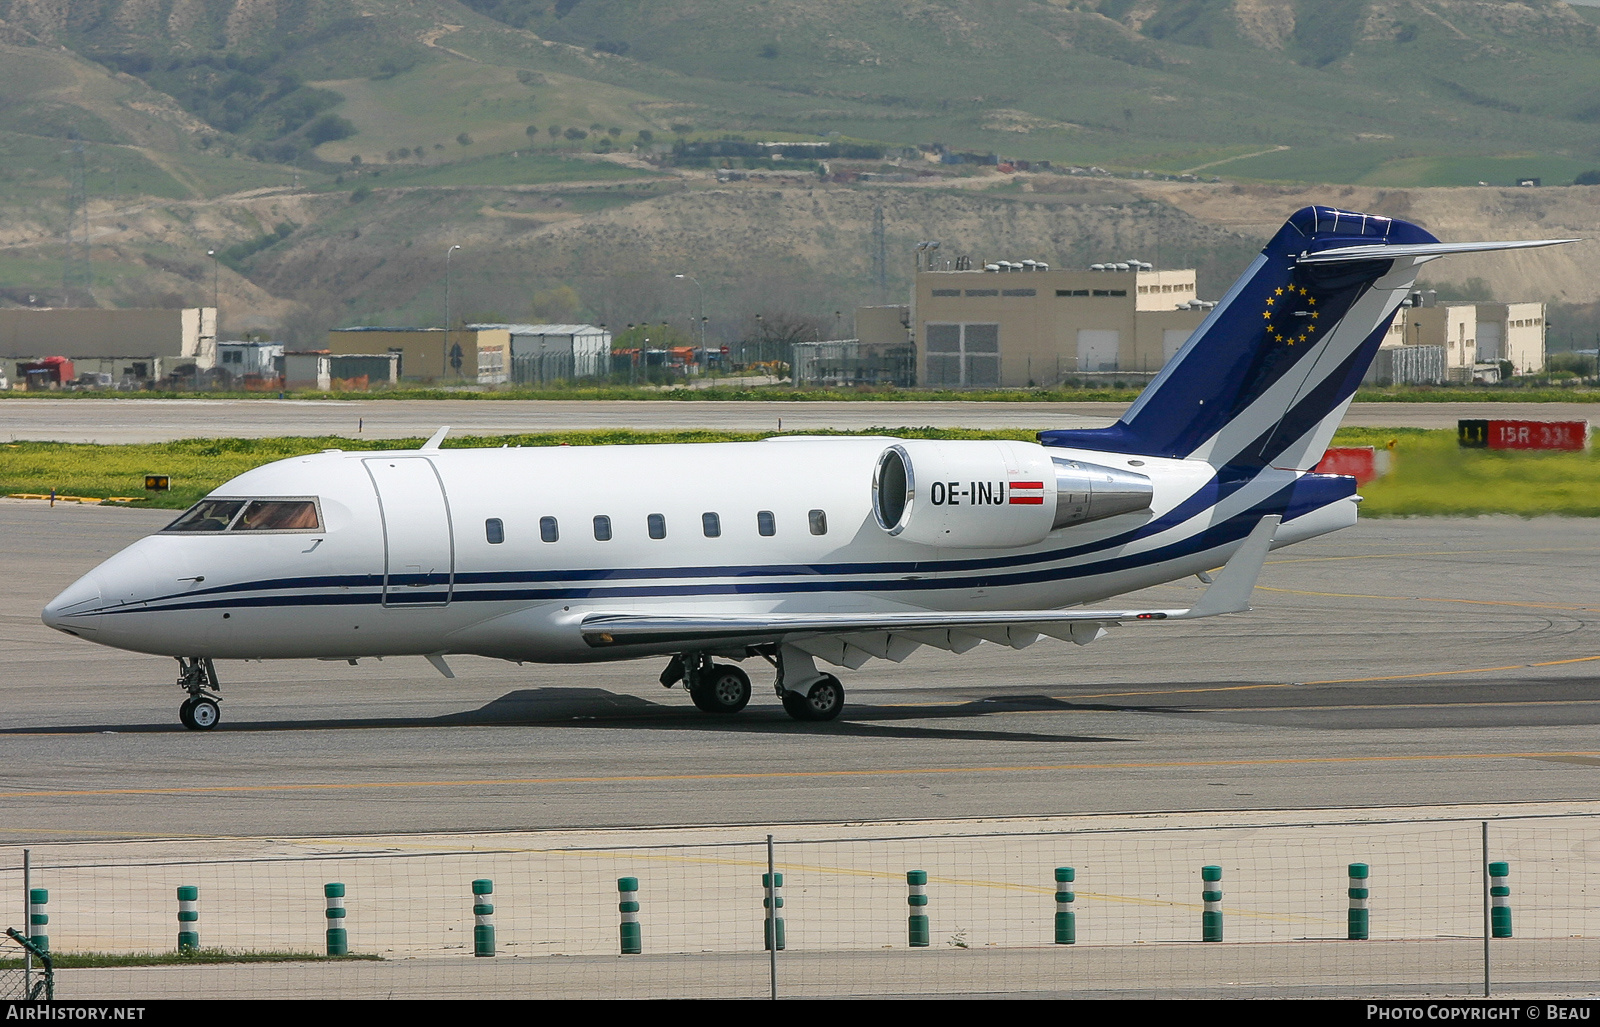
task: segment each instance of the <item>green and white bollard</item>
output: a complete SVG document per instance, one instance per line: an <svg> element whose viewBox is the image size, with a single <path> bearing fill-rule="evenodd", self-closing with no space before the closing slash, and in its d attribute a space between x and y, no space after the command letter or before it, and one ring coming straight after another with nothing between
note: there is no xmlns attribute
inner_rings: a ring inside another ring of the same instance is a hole
<svg viewBox="0 0 1600 1027"><path fill-rule="evenodd" d="M908 917L908 947L928 947L930 943L930 923L926 909L928 905L927 885L927 875L925 871L916 870L907 872L906 877L908 888L908 905L912 911Z"/></svg>
<svg viewBox="0 0 1600 1027"><path fill-rule="evenodd" d="M199 949L198 921L199 917L197 886L181 886L177 888L179 930L177 938L178 953L191 953Z"/></svg>
<svg viewBox="0 0 1600 1027"><path fill-rule="evenodd" d="M1512 922L1512 913L1510 903L1509 862L1490 862L1488 866L1490 881L1491 911L1491 937L1496 938L1509 938L1513 937Z"/></svg>
<svg viewBox="0 0 1600 1027"><path fill-rule="evenodd" d="M474 897L473 915L475 919L473 936L474 940L474 956L479 957L493 957L495 953L495 933L493 922L494 907L490 899L493 893L493 882L489 879L477 879L472 882L472 890Z"/></svg>
<svg viewBox="0 0 1600 1027"><path fill-rule="evenodd" d="M348 954L348 940L345 925L346 910L344 901L346 893L345 884L337 882L324 884L326 931L326 950L328 956L342 956Z"/></svg>
<svg viewBox="0 0 1600 1027"><path fill-rule="evenodd" d="M28 913L29 927L28 925L29 940L42 951L49 952L49 942L47 926L49 922L47 910L48 890L43 888L31 888L29 892Z"/></svg>
<svg viewBox="0 0 1600 1027"><path fill-rule="evenodd" d="M1348 867L1348 940L1369 940L1369 866L1364 863L1351 863Z"/></svg>
<svg viewBox="0 0 1600 1027"><path fill-rule="evenodd" d="M1202 942L1221 942L1223 938L1222 885L1222 868L1218 866L1204 866L1202 870L1203 893L1202 891L1203 908Z"/></svg>
<svg viewBox="0 0 1600 1027"><path fill-rule="evenodd" d="M763 905L766 912L764 927L764 942L765 950L783 951L785 947L785 934L784 919L780 912L783 908L784 902L781 892L783 885L783 874L775 872L771 874L762 873Z"/></svg>
<svg viewBox="0 0 1600 1027"><path fill-rule="evenodd" d="M1073 904L1075 900L1075 892L1071 889L1075 878L1075 869L1071 867L1057 867L1054 872L1056 885L1055 943L1067 945L1075 944L1076 938L1075 915Z"/></svg>
<svg viewBox="0 0 1600 1027"><path fill-rule="evenodd" d="M633 877L618 878L620 923L619 927L620 939L620 950L622 954L642 954L642 932L639 918L640 904L638 900L638 879Z"/></svg>

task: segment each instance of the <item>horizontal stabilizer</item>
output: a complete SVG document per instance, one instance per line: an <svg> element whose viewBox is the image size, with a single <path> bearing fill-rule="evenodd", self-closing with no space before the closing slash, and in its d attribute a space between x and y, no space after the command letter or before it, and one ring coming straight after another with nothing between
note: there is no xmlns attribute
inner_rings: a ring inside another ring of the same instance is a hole
<svg viewBox="0 0 1600 1027"><path fill-rule="evenodd" d="M1296 259L1297 264L1323 264L1413 257L1434 258L1454 254L1489 251L1534 248L1572 243L1580 241L1576 239L1550 239L1482 242L1446 243L1441 242L1410 244L1378 244L1341 247L1315 252L1303 252Z"/></svg>
<svg viewBox="0 0 1600 1027"><path fill-rule="evenodd" d="M942 647L965 651L954 644L961 635L989 638L1019 648L1031 641L1030 632L1058 635L1071 624L1111 625L1119 622L1192 619L1245 611L1281 517L1274 515L1262 518L1197 603L1190 609L1134 609L1122 608L1027 611L851 613L839 614L793 614L771 613L716 615L587 614L579 626L586 644L598 648L634 645L698 644L750 644L811 637L890 633L928 644L930 636L915 634L936 631L952 632ZM1094 633L1068 632L1076 640Z"/></svg>

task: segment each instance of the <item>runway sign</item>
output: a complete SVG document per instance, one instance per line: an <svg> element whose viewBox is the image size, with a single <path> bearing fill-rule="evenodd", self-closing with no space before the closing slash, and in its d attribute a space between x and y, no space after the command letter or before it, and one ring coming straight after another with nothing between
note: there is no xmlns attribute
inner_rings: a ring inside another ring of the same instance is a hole
<svg viewBox="0 0 1600 1027"><path fill-rule="evenodd" d="M1377 451L1374 446L1330 447L1314 469L1316 473L1352 476L1361 484L1366 484L1388 472L1390 463L1390 454L1387 450Z"/></svg>
<svg viewBox="0 0 1600 1027"><path fill-rule="evenodd" d="M1589 424L1587 420L1559 421L1504 420L1490 419L1463 419L1458 421L1458 440L1461 447L1507 450L1547 450L1580 451L1589 447Z"/></svg>

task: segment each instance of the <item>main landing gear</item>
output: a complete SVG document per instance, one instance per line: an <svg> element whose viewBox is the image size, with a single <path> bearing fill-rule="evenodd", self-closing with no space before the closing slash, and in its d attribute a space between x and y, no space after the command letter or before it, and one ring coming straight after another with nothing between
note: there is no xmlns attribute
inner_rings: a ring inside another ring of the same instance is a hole
<svg viewBox="0 0 1600 1027"><path fill-rule="evenodd" d="M179 675L177 684L190 694L180 707L179 716L182 725L191 730L208 730L214 727L220 719L219 697L220 687L211 658L200 657L188 658L178 657Z"/></svg>
<svg viewBox="0 0 1600 1027"><path fill-rule="evenodd" d="M817 671L812 655L789 645L751 647L748 653L768 660L777 670L775 689L787 713L798 721L828 721L836 718L844 708L845 695L842 683L833 675ZM739 668L730 664L716 664L704 653L686 653L673 658L658 680L668 688L682 680L697 708L714 715L730 715L743 709L752 697L749 677Z"/></svg>
<svg viewBox="0 0 1600 1027"><path fill-rule="evenodd" d="M729 664L714 664L707 655L692 653L674 657L659 678L664 687L669 687L682 680L695 706L704 712L719 715L730 715L741 711L749 702L752 692L750 679L739 667Z"/></svg>

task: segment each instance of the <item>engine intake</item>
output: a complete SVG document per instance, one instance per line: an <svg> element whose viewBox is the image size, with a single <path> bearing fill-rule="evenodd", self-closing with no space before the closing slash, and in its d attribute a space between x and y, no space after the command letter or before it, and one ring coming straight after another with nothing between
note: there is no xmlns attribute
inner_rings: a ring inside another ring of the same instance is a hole
<svg viewBox="0 0 1600 1027"><path fill-rule="evenodd" d="M907 440L887 448L879 458L873 481L873 509L879 525L891 535L922 544L959 548L1011 548L1039 543L1055 529L1149 508L1154 494L1150 479L1142 474L1054 456L1042 446L1024 442Z"/></svg>

